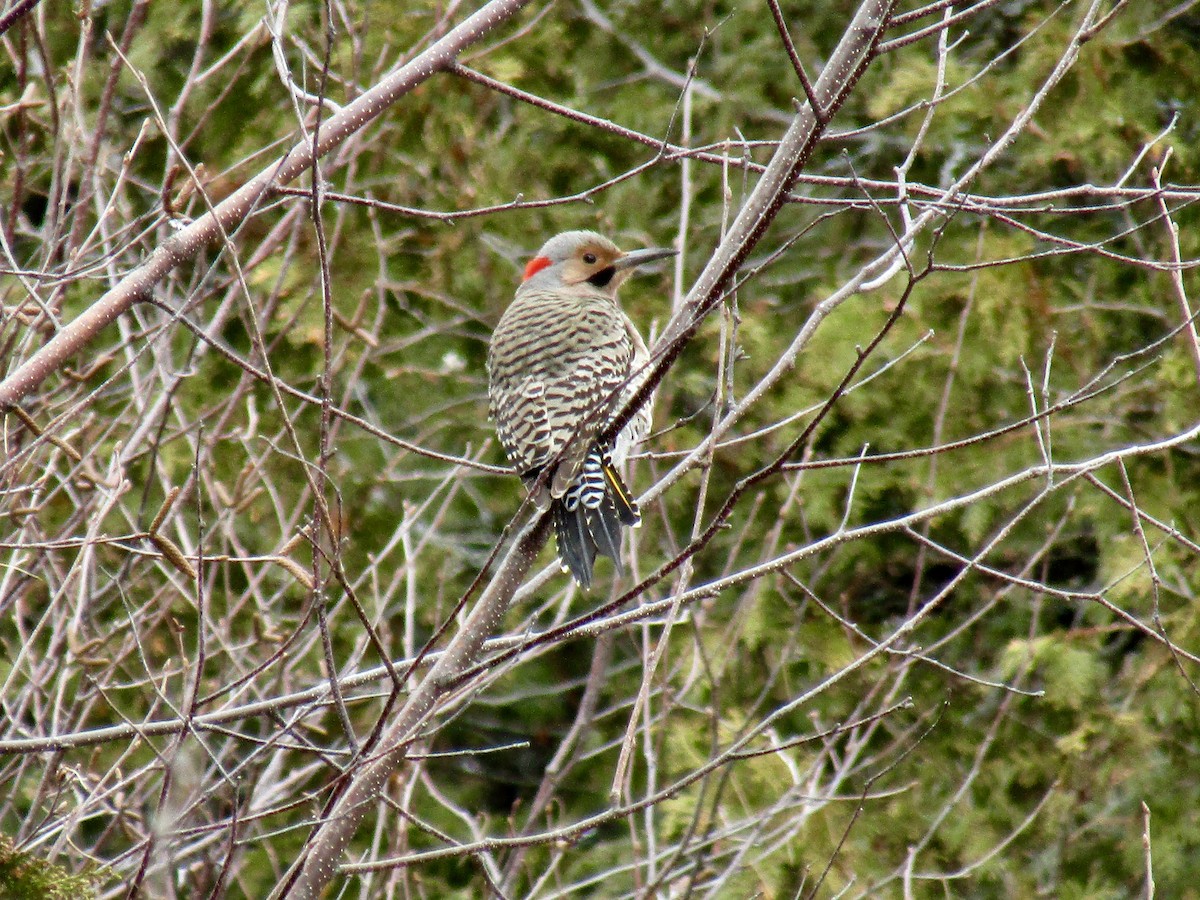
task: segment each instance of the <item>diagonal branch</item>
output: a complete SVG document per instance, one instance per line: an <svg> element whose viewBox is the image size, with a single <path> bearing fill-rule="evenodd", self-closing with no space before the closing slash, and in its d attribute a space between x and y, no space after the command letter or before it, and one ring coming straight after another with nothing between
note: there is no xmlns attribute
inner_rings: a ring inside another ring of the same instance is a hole
<svg viewBox="0 0 1200 900"><path fill-rule="evenodd" d="M407 750L443 697L455 687L458 678L476 663L485 640L503 617L518 586L548 536L548 514L539 512L523 527L480 598L431 671L424 678L378 742L371 760L351 773L324 812L301 857L272 897L306 900L319 896L334 876L343 853L364 818L375 809L377 797L405 759ZM825 126L808 107L800 110L755 189L659 343L655 366L636 399L626 406L624 421L639 407L697 329L701 320L719 301L725 286L772 222ZM822 109L831 116L847 98L870 61L895 0L864 0L814 88ZM613 434L622 427L623 421L610 428Z"/></svg>
<svg viewBox="0 0 1200 900"><path fill-rule="evenodd" d="M41 0L22 0L0 18L0 36L5 33L18 21L38 4Z"/></svg>
<svg viewBox="0 0 1200 900"><path fill-rule="evenodd" d="M393 103L435 74L454 64L458 54L522 8L530 0L493 0L420 54L324 122L317 143L304 137L285 154L200 218L162 242L148 258L0 382L0 410L14 406L134 304L149 297L152 290L175 267L197 255L205 246L221 239L244 220L280 185L287 184L311 168L314 160L335 149L385 111Z"/></svg>
<svg viewBox="0 0 1200 900"><path fill-rule="evenodd" d="M344 788L329 805L291 873L272 894L272 899L307 900L318 897L332 878L348 844L364 818L375 810L377 797L404 760L410 743L419 737L422 728L444 694L453 687L455 678L476 660L488 636L496 629L516 590L547 538L550 519L548 512L536 512L515 537L497 571L449 645L384 732L368 762L348 776Z"/></svg>
<svg viewBox="0 0 1200 900"><path fill-rule="evenodd" d="M788 195L829 120L849 96L874 55L896 0L864 0L813 88L822 119L811 106L800 107L771 160L725 236L652 351L652 363L641 379L640 387L601 435L610 438L619 432L640 407L644 405L708 313L716 307L739 267L753 250L788 199Z"/></svg>
<svg viewBox="0 0 1200 900"><path fill-rule="evenodd" d="M811 108L823 126L828 120L828 116L820 105L791 36L785 19L779 5L778 0L768 0L768 5L791 63Z"/></svg>

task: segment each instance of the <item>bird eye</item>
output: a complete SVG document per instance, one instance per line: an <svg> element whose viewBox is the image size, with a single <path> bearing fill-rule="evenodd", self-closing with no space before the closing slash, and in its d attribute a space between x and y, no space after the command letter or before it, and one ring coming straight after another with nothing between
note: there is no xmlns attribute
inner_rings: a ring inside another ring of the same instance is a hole
<svg viewBox="0 0 1200 900"><path fill-rule="evenodd" d="M585 253L582 258L584 263L588 265L596 264L597 258L595 254L591 253Z"/></svg>

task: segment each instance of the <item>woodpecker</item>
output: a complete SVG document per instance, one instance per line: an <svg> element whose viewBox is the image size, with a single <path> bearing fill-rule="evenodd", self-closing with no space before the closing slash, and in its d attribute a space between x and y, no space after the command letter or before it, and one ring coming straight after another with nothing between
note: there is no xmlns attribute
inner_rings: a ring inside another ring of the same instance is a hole
<svg viewBox="0 0 1200 900"><path fill-rule="evenodd" d="M503 446L539 508L551 507L560 561L582 587L590 587L596 555L611 556L618 571L623 573L620 557L621 526L638 526L641 514L620 473L630 448L648 434L650 423L649 403L645 404L610 444L598 438L615 414L640 386L649 357L644 340L616 300L619 287L637 266L676 254L676 250L655 248L623 252L610 239L591 231L569 231L550 238L526 265L523 280L495 329L488 353L489 411Z"/></svg>

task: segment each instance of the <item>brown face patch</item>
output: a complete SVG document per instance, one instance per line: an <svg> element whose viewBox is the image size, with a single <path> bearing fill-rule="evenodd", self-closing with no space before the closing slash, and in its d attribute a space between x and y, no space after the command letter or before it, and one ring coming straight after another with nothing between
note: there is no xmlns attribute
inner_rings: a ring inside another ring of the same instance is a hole
<svg viewBox="0 0 1200 900"><path fill-rule="evenodd" d="M575 284L587 281L610 268L624 255L614 246L589 242L581 244L563 265L563 279L566 284Z"/></svg>

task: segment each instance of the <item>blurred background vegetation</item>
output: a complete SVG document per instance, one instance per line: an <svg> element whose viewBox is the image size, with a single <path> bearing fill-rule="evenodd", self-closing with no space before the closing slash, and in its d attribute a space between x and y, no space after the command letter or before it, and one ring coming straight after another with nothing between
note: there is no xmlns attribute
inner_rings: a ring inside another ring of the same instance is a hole
<svg viewBox="0 0 1200 900"><path fill-rule="evenodd" d="M315 609L322 609L334 663L344 676L381 664L327 558L334 557L393 659L409 658L452 612L520 503L517 479L431 460L335 419L322 468L322 405L279 396L225 351L314 396L328 367L333 404L428 450L503 465L486 413L484 359L489 335L532 252L553 232L592 227L630 248L677 242L686 205L682 283L668 271L638 277L624 291L625 307L647 333L660 332L753 182L742 161L767 162L801 92L765 3L562 2L531 6L462 57L462 64L522 90L652 136L728 155L729 166L678 159L451 74L436 75L320 164L328 190L372 202L322 205L334 321L327 354L319 243L305 197L281 196L169 279L23 406L50 442L7 413L0 476L0 680L6 740L154 721L240 704L322 686L329 676ZM1200 781L1197 683L1200 468L1193 439L1088 470L1027 478L918 523L854 536L680 610L636 716L633 705L664 626L658 620L533 648L456 699L352 858L378 858L568 824L609 809L618 752L630 728L635 762L619 791L625 803L654 795L781 710L744 758L575 840L438 858L348 881L347 896L486 896L497 865L510 896L1034 896L1110 898L1146 895L1148 858L1160 897L1195 897ZM851 298L824 319L789 373L746 410L712 458L647 505L633 569L644 576L677 554L736 484L792 443L900 302L905 311L796 458L845 464L793 470L757 485L688 573L667 577L635 602L663 599L847 529L889 522L1044 464L1080 462L1183 435L1200 421L1200 390L1169 271L1173 237L1151 188L1161 166L1190 297L1196 290L1200 13L1191 2L1128 3L1094 36L1021 134L910 253L925 276ZM272 162L301 132L257 3L41 4L8 30L0 82L0 210L6 246L0 362L8 373L51 333L25 306L32 290L69 322L177 227ZM71 873L94 875L96 896L119 896L147 858L146 896L266 896L299 848L349 745L334 709L312 701L188 735L125 736L54 752L4 752L0 834ZM703 326L658 391L654 435L633 477L641 491L666 474L774 365L816 306L895 239L895 172L917 139L938 74L935 34L881 56L837 116L728 304ZM906 175L918 210L987 151L1055 68L1089 3L1004 0L951 31L944 92ZM315 94L330 34L327 97L343 105L470 10L451 4L293 2L279 17L279 50L297 84ZM516 638L588 609L636 583L605 570L589 596L545 575L499 629ZM784 1L781 5L801 58L815 74L849 19L839 4ZM203 573L201 588L145 535L173 488L181 489L162 530ZM312 558L314 488L333 504L342 541ZM382 712L378 677L346 707L360 741ZM895 649L830 679L935 602ZM592 192L584 199L449 218L445 214ZM958 443L964 446L856 466L854 458ZM548 804L534 799L559 748L566 753ZM764 752L874 714L880 719L819 739ZM1070 399L1041 422L972 441ZM595 711L571 734L589 684ZM194 191L180 158L204 167Z"/></svg>

